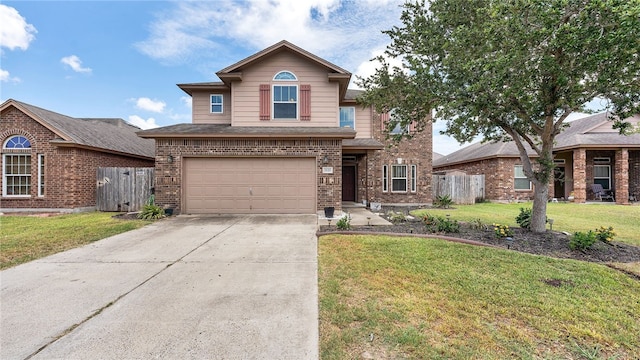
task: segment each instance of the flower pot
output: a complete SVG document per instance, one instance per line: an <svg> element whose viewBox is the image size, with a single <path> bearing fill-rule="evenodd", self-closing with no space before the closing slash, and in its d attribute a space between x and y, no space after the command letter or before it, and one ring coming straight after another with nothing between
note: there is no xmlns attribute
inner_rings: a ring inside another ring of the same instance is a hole
<svg viewBox="0 0 640 360"><path fill-rule="evenodd" d="M326 218L333 218L334 214L335 207L324 207L324 213Z"/></svg>

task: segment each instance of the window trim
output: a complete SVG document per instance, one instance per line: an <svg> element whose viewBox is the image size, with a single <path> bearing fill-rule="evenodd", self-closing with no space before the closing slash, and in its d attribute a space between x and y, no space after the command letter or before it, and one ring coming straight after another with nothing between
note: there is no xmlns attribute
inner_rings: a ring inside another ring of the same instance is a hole
<svg viewBox="0 0 640 360"><path fill-rule="evenodd" d="M31 168L31 153L7 153L2 155L3 160L2 171L2 178L3 182L2 191L2 196L9 198L27 198L31 197L31 187L32 183ZM29 165L29 173L21 174L13 174L7 175L6 171L7 165L7 157L24 157L28 159L24 163ZM26 177L27 179L26 185L28 194L19 194L17 195L7 193L8 187L7 177Z"/></svg>
<svg viewBox="0 0 640 360"><path fill-rule="evenodd" d="M411 166L411 174L410 187L410 191L413 193L417 192L417 165L413 164Z"/></svg>
<svg viewBox="0 0 640 360"><path fill-rule="evenodd" d="M210 94L210 107L209 109L211 114L223 114L224 112L224 95L222 94ZM220 102L219 104L217 103L214 105L218 105L220 106L220 111L218 112L214 112L213 109L214 104L213 101L213 97L215 96L219 96L220 98Z"/></svg>
<svg viewBox="0 0 640 360"><path fill-rule="evenodd" d="M43 154L38 154L38 197L44 197L45 195L45 155Z"/></svg>
<svg viewBox="0 0 640 360"><path fill-rule="evenodd" d="M272 84L271 89L271 100L272 120L292 121L299 120L300 112L300 101L299 96L300 98L299 92L300 88L298 84L281 84L275 83L277 84ZM294 118L282 118L276 117L275 105L278 103L284 104L291 103L291 101L286 102L284 101L280 101L276 102L275 97L276 96L275 87L295 87L296 98L295 103L295 113L296 113Z"/></svg>
<svg viewBox="0 0 640 360"><path fill-rule="evenodd" d="M385 193L389 192L388 191L388 165L383 165L382 174L382 191Z"/></svg>
<svg viewBox="0 0 640 360"><path fill-rule="evenodd" d="M354 130L356 130L356 113L355 106L340 106L339 109L339 127L343 128L342 123L342 109L348 109L352 111L353 113L353 125L351 128ZM343 127L347 127L349 126L345 126Z"/></svg>
<svg viewBox="0 0 640 360"><path fill-rule="evenodd" d="M515 191L531 191L532 189L532 184L531 180L528 179L524 173L523 165L514 165L514 170L513 174L514 182L513 181ZM526 179L528 182L528 188L518 188L516 184L518 183L515 181L519 179ZM525 176L517 176L516 170L517 168L521 168L522 174Z"/></svg>
<svg viewBox="0 0 640 360"><path fill-rule="evenodd" d="M291 71L285 70L283 70L276 73L273 78L274 81L298 81L298 79L296 75ZM294 77L292 78L294 79L285 79L287 78L282 79L278 79L278 76L285 73L289 74Z"/></svg>
<svg viewBox="0 0 640 360"><path fill-rule="evenodd" d="M601 179L606 179L608 184L608 188L603 185L603 190L608 191L612 190L611 185L612 185L611 176L611 165L599 164L594 164L593 177L594 183L596 183L596 180ZM607 168L608 177L597 177L596 174L596 167L600 167Z"/></svg>
<svg viewBox="0 0 640 360"><path fill-rule="evenodd" d="M394 193L407 193L408 191L408 172L407 165L403 164L393 164L395 165L391 165L391 192ZM404 179L404 190L394 190L394 180L401 180ZM404 168L404 177L394 177L394 168Z"/></svg>
<svg viewBox="0 0 640 360"><path fill-rule="evenodd" d="M32 149L30 141L26 136L22 135L14 135L9 137L4 141L2 149L6 149L15 150L19 150ZM25 140L22 142L23 146L25 141L28 146L14 147L8 147L8 143L17 138L21 138Z"/></svg>

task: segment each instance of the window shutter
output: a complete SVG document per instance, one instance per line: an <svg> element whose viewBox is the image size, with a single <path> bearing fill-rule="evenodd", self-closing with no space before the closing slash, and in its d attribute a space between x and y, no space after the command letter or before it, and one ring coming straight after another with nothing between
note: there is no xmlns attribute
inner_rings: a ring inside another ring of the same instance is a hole
<svg viewBox="0 0 640 360"><path fill-rule="evenodd" d="M410 133L414 133L416 129L416 122L414 121L412 121L409 126L409 131Z"/></svg>
<svg viewBox="0 0 640 360"><path fill-rule="evenodd" d="M386 130L387 125L390 119L390 116L388 112L380 115L381 121L381 129L382 131Z"/></svg>
<svg viewBox="0 0 640 360"><path fill-rule="evenodd" d="M260 113L260 120L270 120L270 109L271 105L270 94L270 84L261 84L260 87L259 101Z"/></svg>
<svg viewBox="0 0 640 360"><path fill-rule="evenodd" d="M300 85L300 120L307 121L311 121L311 109L310 105L311 101L310 92L311 85Z"/></svg>

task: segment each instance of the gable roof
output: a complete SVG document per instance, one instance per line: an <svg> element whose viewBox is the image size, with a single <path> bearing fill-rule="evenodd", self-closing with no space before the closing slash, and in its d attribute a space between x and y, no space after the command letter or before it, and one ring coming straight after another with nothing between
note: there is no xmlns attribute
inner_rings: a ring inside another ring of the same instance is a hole
<svg viewBox="0 0 640 360"><path fill-rule="evenodd" d="M229 85L232 80L242 80L242 70L247 67L251 66L269 56L285 51L289 51L305 58L311 62L313 62L327 70L329 81L338 81L340 90L340 98L344 97L351 78L351 73L344 69L303 49L285 40L279 42L235 63L215 73L225 84Z"/></svg>
<svg viewBox="0 0 640 360"><path fill-rule="evenodd" d="M612 124L606 112L568 122L566 127L556 138L556 143L553 152L583 147L594 148L631 147L640 148L640 133L626 136L619 134L618 130L612 128ZM520 157L514 141L509 142L475 143L450 154L434 160L433 167L454 165L474 161L478 161L491 158L508 157ZM525 143L529 156L537 157L536 153ZM640 120L640 115L626 120L637 124Z"/></svg>
<svg viewBox="0 0 640 360"><path fill-rule="evenodd" d="M322 138L353 139L356 133L352 128L329 127L304 127L282 126L277 127L257 126L241 126L235 127L228 124L196 124L186 123L139 131L138 136L145 138L243 138Z"/></svg>
<svg viewBox="0 0 640 360"><path fill-rule="evenodd" d="M91 148L98 150L132 156L153 159L155 155L155 145L153 140L143 139L135 134L141 129L118 118L74 118L16 100L10 99L0 105L0 112L12 106L24 113L57 135L59 139L51 140L55 144L61 146L77 146Z"/></svg>

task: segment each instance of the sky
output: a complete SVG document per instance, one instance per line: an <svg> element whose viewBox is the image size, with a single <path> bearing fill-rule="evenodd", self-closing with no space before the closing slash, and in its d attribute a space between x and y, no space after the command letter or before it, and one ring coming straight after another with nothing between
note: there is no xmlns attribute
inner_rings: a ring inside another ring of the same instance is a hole
<svg viewBox="0 0 640 360"><path fill-rule="evenodd" d="M191 98L175 85L181 83L219 81L215 72L282 40L286 40L353 73L351 88L357 76L373 75L376 64L369 60L383 52L390 39L381 32L400 24L401 0L214 0L210 1L3 1L0 5L0 103L10 98L73 117L90 117L121 118L143 129L191 122ZM449 154L462 146L453 139L439 134L445 123L435 122L434 127L434 152Z"/></svg>

